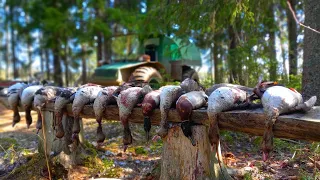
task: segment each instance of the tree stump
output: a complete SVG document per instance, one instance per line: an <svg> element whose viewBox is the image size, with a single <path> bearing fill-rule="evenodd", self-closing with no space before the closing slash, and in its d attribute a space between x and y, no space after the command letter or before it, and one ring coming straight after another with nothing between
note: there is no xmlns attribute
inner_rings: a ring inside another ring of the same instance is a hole
<svg viewBox="0 0 320 180"><path fill-rule="evenodd" d="M162 157L161 171L161 175L160 179L162 180L181 179L185 180L206 179L232 179L228 174L226 169L223 165L223 162L221 162L222 167L220 168L216 154L215 150L211 152L211 148L208 137L208 128L204 125L200 125L192 127L193 135L196 142L196 146L192 146L190 140L186 137L184 135L180 127L176 126L171 128L170 129L166 138L164 138Z"/></svg>
<svg viewBox="0 0 320 180"><path fill-rule="evenodd" d="M72 130L73 122L74 118L67 115L63 115L62 121L64 129L65 134L63 138L59 139L55 137L55 133L54 126L55 126L54 119L54 112L48 111L41 111L43 118L45 121L43 122L44 126L43 126L45 134L45 139L41 129L41 132L40 130L39 146L38 148L40 153L44 154L47 153L47 157L54 156L58 155L60 162L63 166L67 168L71 167L75 165L81 164L80 156L81 152L81 148L80 144L78 144L72 141ZM79 135L82 140L84 135ZM82 119L79 120L82 126ZM43 150L46 146L46 151ZM81 132L83 134L83 128Z"/></svg>

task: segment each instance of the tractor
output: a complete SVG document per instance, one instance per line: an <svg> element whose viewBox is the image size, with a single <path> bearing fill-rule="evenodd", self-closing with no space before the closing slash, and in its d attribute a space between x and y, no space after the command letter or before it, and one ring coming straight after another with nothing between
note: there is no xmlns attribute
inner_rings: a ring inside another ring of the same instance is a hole
<svg viewBox="0 0 320 180"><path fill-rule="evenodd" d="M187 78L191 78L197 81L199 80L198 73L191 67L196 66L201 66L201 58L199 49L194 44L190 43L186 44L182 43L182 39L172 38L162 35L163 36L150 37L140 42L139 47L140 57L135 60L116 60L110 64L105 64L97 67L89 80L89 82L106 86L115 85L119 85L125 82L139 82L148 83L153 87L157 88L164 79L161 74L169 74L174 81L181 81Z"/></svg>

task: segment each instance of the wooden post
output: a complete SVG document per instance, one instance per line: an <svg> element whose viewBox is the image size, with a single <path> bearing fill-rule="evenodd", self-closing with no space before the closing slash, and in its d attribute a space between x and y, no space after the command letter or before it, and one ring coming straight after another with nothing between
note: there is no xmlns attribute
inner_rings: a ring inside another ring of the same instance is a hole
<svg viewBox="0 0 320 180"><path fill-rule="evenodd" d="M180 127L178 126L172 127L169 131L167 136L164 140L162 156L161 173L160 179L164 180L179 179L187 180L204 179L232 179L227 173L227 171L222 162L221 163L222 167L220 168L215 151L211 151L208 136L208 128L204 125L200 125L192 127L193 135L197 145L193 147L189 139L185 137Z"/></svg>
<svg viewBox="0 0 320 180"><path fill-rule="evenodd" d="M43 122L45 130L46 144L46 150L48 157L52 156L59 155L59 159L61 164L65 167L68 168L74 165L80 164L81 162L80 158L81 150L82 150L80 145L72 142L72 133L73 117L67 115L63 115L62 124L63 122L64 130L65 134L63 138L59 139L55 137L55 130L53 129L54 125L54 113L51 111L41 111L45 121ZM40 131L39 145L38 150L39 148L39 152L44 154L44 137L42 131ZM80 119L81 123L82 125L82 119Z"/></svg>

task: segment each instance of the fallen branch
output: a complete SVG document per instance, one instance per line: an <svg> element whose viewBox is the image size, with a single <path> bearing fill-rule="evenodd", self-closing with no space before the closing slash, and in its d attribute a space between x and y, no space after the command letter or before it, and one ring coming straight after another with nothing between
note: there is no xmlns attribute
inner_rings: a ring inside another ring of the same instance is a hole
<svg viewBox="0 0 320 180"><path fill-rule="evenodd" d="M309 26L307 26L300 22L297 18L295 13L292 8L291 4L288 0L287 2L288 6L297 24L299 24L301 26L311 30L319 34L320 34L320 31L317 30L312 28Z"/></svg>

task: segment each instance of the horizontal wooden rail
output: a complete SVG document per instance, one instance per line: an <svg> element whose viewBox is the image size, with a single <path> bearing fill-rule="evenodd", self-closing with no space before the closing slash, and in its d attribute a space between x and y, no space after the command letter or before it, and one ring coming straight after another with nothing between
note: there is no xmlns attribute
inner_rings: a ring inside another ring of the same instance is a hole
<svg viewBox="0 0 320 180"><path fill-rule="evenodd" d="M274 128L274 136L281 138L298 139L312 141L320 141L320 106L317 106L307 113L295 113L287 115L281 115L276 122ZM255 108L257 109L237 110L219 113L219 125L220 129L241 132L253 135L262 136L264 131L266 115L263 112L263 108ZM193 111L192 118L193 121L201 124L208 124L208 119L206 109L204 108ZM119 112L117 106L113 105L106 109L104 118L107 120L119 120ZM143 123L143 117L141 108L137 107L133 111L129 121L133 123ZM81 117L86 118L94 118L94 114L92 105L86 105L81 113ZM169 122L180 122L180 118L174 108L169 113ZM151 119L153 125L158 125L160 121L160 110L156 109ZM46 105L45 111L54 111L53 102ZM71 104L67 106L67 113L72 117L72 106ZM6 101L2 98L3 103Z"/></svg>
<svg viewBox="0 0 320 180"><path fill-rule="evenodd" d="M276 122L274 128L274 133L276 137L314 141L320 141L320 108L319 106L306 113L297 113L286 115L281 115ZM236 110L220 113L219 114L219 128L226 130L242 132L254 135L262 136L264 131L266 115L263 112L263 108L255 108L257 109L241 110ZM206 109L204 108L198 110L194 110L192 116L192 121L202 124L208 124L208 119ZM104 118L107 120L119 120L119 114L118 107L114 105L115 106L110 106L106 109ZM141 108L138 107L133 110L129 121L133 123L143 123L143 117ZM94 114L92 105L86 105L82 112L81 117L88 118L94 118ZM169 122L180 122L180 119L175 109L171 109L169 113ZM151 119L153 125L158 125L160 122L160 110L156 109ZM47 104L46 110L53 111L53 104ZM71 104L67 106L67 112L72 117Z"/></svg>

